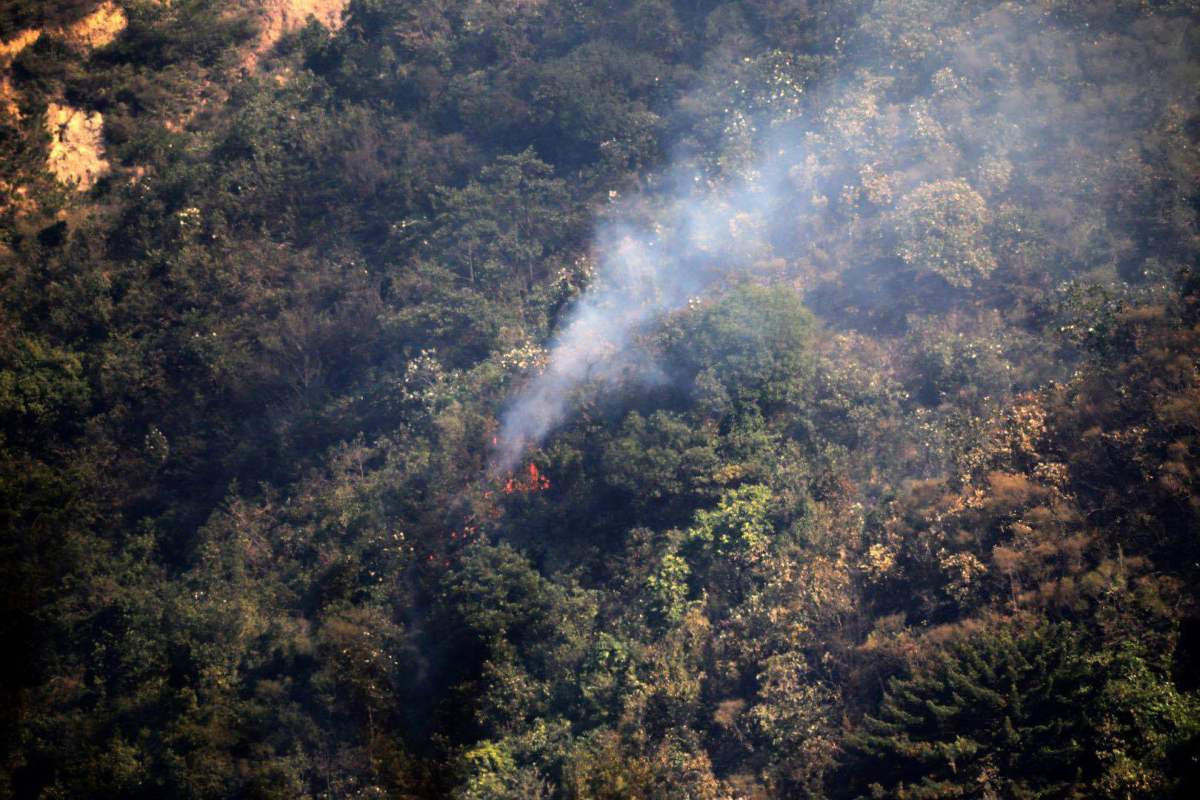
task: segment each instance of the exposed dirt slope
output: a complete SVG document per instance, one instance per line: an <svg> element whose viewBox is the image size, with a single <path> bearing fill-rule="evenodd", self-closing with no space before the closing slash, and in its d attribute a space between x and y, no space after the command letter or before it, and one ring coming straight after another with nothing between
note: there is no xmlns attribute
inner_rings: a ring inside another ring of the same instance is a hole
<svg viewBox="0 0 1200 800"><path fill-rule="evenodd" d="M30 29L22 31L9 39L0 43L0 65L6 68L23 50L34 43L44 34L54 35L76 45L89 48L101 47L113 41L127 25L128 21L122 9L110 0L101 4L88 15L67 26L47 29Z"/></svg>
<svg viewBox="0 0 1200 800"><path fill-rule="evenodd" d="M250 69L257 63L258 59L279 41L282 37L303 27L310 16L332 31L340 28L342 23L342 13L348 4L348 0L257 0L260 30L256 44L248 54L244 65Z"/></svg>
<svg viewBox="0 0 1200 800"><path fill-rule="evenodd" d="M82 191L89 189L98 177L108 171L109 165L103 154L103 121L100 114L87 112L59 103L50 103L47 110L46 124L51 137L51 145L47 159L47 169L61 181ZM106 0L86 16L67 26L59 28L26 30L0 44L0 112L18 118L19 112L8 70L12 62L23 50L36 42L43 35L53 35L81 48L91 49L109 44L124 30L128 22L123 10L110 0Z"/></svg>
<svg viewBox="0 0 1200 800"><path fill-rule="evenodd" d="M83 191L91 188L99 177L108 171L109 163L104 157L102 116L95 112L89 112L52 102L48 107L46 123L52 138L46 167L62 182Z"/></svg>

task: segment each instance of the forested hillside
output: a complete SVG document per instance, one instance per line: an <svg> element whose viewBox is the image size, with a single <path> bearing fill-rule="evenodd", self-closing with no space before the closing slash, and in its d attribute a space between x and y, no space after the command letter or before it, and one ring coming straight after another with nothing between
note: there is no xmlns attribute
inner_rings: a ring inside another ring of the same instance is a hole
<svg viewBox="0 0 1200 800"><path fill-rule="evenodd" d="M359 798L748 800L762 798L1198 798L1200 793L1200 5L1195 0L13 0L0 9L0 699L0 798Z"/></svg>

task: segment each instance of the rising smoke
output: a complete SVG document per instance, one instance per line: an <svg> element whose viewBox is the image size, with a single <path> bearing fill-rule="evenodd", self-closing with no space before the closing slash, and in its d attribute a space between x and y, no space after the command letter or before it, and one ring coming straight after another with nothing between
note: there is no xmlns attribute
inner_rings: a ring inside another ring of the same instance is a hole
<svg viewBox="0 0 1200 800"><path fill-rule="evenodd" d="M647 224L634 222L651 205L640 197L624 203L613 220L596 230L594 249L599 265L596 281L578 300L552 344L546 369L525 385L504 414L495 459L498 470L512 469L526 448L537 444L567 416L581 389L595 395L628 384L651 384L665 379L664 371L644 349L634 346L637 335L669 313L685 306L691 299L708 294L729 275L753 268L755 251L747 246L738 226L772 217L785 194L774 182L761 180L762 171L755 171L755 180L741 180L730 186L701 190L690 189L687 184L701 182L699 174L679 172L669 181L676 189ZM787 168L773 158L768 174L784 176Z"/></svg>
<svg viewBox="0 0 1200 800"><path fill-rule="evenodd" d="M1169 124L1180 108L1194 107L1195 68L1182 35L1162 19L1140 23L1141 52L1114 51L1106 37L1034 5L999 4L982 15L959 3L883 1L874 6L846 51L826 61L819 84L796 72L776 53L721 73L722 88L710 82L703 91L728 97L727 120L717 159L678 158L653 193L623 200L594 232L595 279L571 310L551 343L547 367L519 390L504 413L492 465L506 471L565 420L579 401L626 385L664 380L666 370L637 343L640 334L694 299L713 295L732 274L784 268L790 280L808 290L834 285L857 302L872 281L884 288L863 302L905 307L905 294L916 281L939 286L951 303L992 280L1019 282L1107 272L1115 281L1122 256L1121 199L1149 192L1160 167L1132 149L1137 132ZM1088 71L1147 87L1139 97L1088 90ZM1176 165L1170 178L1185 187L1196 182L1191 165ZM897 74L892 63L922 65L915 73ZM1032 210L1039 223L1031 226L1019 212ZM864 276L864 286L846 286L853 274ZM935 17L943 34L928 35ZM961 12L966 25L948 24ZM1149 86L1138 71L1155 75ZM1029 252L1041 259L1031 270Z"/></svg>

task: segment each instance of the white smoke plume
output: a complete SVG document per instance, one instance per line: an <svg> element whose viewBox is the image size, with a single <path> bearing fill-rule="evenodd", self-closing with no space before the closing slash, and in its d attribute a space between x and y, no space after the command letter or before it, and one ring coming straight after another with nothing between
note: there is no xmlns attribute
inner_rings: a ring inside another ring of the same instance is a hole
<svg viewBox="0 0 1200 800"><path fill-rule="evenodd" d="M612 222L598 228L593 249L598 262L597 279L579 299L551 344L547 368L522 388L503 416L494 459L496 470L511 470L528 447L538 445L567 415L580 390L598 394L628 383L652 383L663 379L663 370L633 343L638 333L667 314L685 306L690 299L710 292L714 285L730 274L751 269L759 252L748 245L739 227L771 217L785 195L775 184L787 174L787 164L777 155L731 186L692 188L703 183L698 173L675 174L670 181L675 188L665 206L653 211L647 198L635 198L621 204Z"/></svg>
<svg viewBox="0 0 1200 800"><path fill-rule="evenodd" d="M1188 46L1190 25L1169 16L1147 16L1120 33L1099 33L1073 14L1047 14L1040 4L1003 3L988 7L925 0L879 0L857 24L846 49L826 63L818 86L787 53L722 65L700 92L728 101L722 143L696 148L717 155L708 162L678 158L656 190L622 202L599 225L592 245L597 277L571 309L551 343L548 366L519 390L503 415L492 467L506 471L564 421L578 402L628 383L663 380L666 372L637 346L639 333L698 296L708 296L732 273L784 267L829 314L852 326L864 307L899 318L932 307L928 293L941 292L944 308L980 309L992 294L1029 282L1040 290L1084 276L1117 282L1131 275L1133 244L1144 236L1125 221L1132 203L1156 203L1163 218L1195 218L1190 194L1199 190L1194 162L1153 155L1148 140L1179 154L1184 121L1196 108L1200 70ZM1106 84L1139 88L1138 92L1105 90ZM926 294L922 303L906 303L918 290Z"/></svg>

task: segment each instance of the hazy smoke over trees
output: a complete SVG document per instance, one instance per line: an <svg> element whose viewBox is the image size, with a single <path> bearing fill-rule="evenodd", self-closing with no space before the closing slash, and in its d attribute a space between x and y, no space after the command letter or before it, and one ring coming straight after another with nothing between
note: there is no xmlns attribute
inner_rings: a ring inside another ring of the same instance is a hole
<svg viewBox="0 0 1200 800"><path fill-rule="evenodd" d="M185 0L11 0L0 9L0 640L11 644L0 668L0 798L404 797L484 800L940 797L1200 798L1200 8L1200 0ZM85 186L62 182L52 160L70 138L54 108L101 120L106 176ZM257 29L284 16L303 26L264 49ZM314 7L345 9L334 30L302 18Z"/></svg>
<svg viewBox="0 0 1200 800"><path fill-rule="evenodd" d="M671 193L665 207L648 210L649 203L639 200L623 204L614 221L598 228L595 245L599 268L595 282L577 302L553 344L547 369L525 386L505 416L496 458L500 469L511 468L526 446L536 444L567 416L573 394L585 385L598 392L626 381L649 382L659 380L664 374L647 352L635 346L636 334L665 314L685 306L689 300L704 295L732 272L752 268L755 249L747 246L745 225L758 225L771 216L787 194L766 180L748 180L706 191L688 191L686 175L681 172L672 182L683 188ZM772 175L786 175L786 167L772 164ZM651 215L649 223L635 221L640 213Z"/></svg>
<svg viewBox="0 0 1200 800"><path fill-rule="evenodd" d="M599 269L553 338L548 365L519 391L504 415L495 461L504 470L567 418L578 394L610 391L625 383L660 380L664 371L636 343L638 333L673 311L714 292L733 273L767 274L788 280L839 316L888 304L901 318L913 291L940 294L945 305L989 298L989 284L1048 286L1084 273L1106 280L1143 271L1135 241L1147 233L1122 227L1130 202L1157 202L1164 216L1193 213L1186 201L1195 167L1140 146L1134 132L1177 127L1200 79L1187 55L1186 33L1162 18L1138 20L1134 50L1127 34L1092 29L1075 21L1069 8L999 6L982 15L942 1L876 4L839 57L815 64L776 52L744 64L709 69L716 77L697 90L726 96L725 120L701 120L708 159L677 157L655 188L619 203L596 228L593 251ZM1101 88L1123 72L1128 86L1153 61L1157 79L1136 97ZM834 282L823 279L832 263L846 270ZM896 62L922 65L918 72L896 73Z"/></svg>

